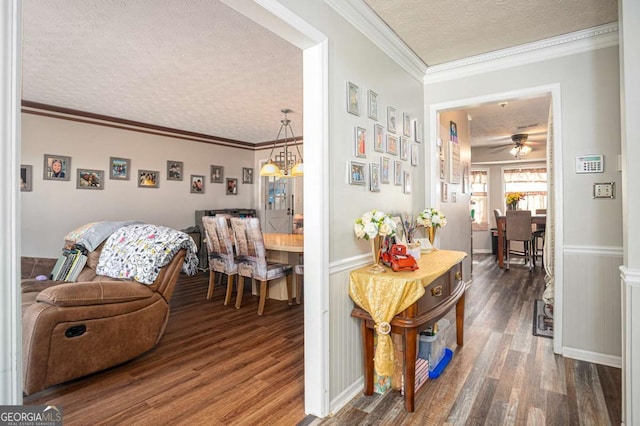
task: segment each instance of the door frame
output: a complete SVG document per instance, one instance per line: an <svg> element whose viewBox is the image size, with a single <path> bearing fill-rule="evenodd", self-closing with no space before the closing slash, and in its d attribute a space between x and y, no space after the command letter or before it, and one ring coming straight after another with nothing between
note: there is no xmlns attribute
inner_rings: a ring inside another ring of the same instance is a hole
<svg viewBox="0 0 640 426"><path fill-rule="evenodd" d="M554 353L562 355L563 289L563 207L562 200L563 186L561 110L561 87L560 83L518 89L511 91L494 93L470 98L460 99L429 105L429 143L425 150L426 159L425 164L429 165L431 172L431 186L425 187L425 200L429 200L429 205L438 205L439 197L439 168L437 156L437 143L439 135L439 115L441 111L460 109L470 105L501 102L506 99L513 99L529 97L540 95L550 95L552 100L553 128L553 162L552 167L554 175L553 201L554 240L554 326L553 348ZM547 154L546 163L549 169L549 158Z"/></svg>

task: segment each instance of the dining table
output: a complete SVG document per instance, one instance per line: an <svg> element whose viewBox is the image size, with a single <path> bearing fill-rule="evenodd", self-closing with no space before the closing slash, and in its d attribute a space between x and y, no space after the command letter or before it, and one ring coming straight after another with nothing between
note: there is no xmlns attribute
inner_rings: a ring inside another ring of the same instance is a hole
<svg viewBox="0 0 640 426"><path fill-rule="evenodd" d="M289 264L294 267L303 262L302 258L304 251L304 238L303 234L269 233L263 233L264 246L267 252L267 260L276 262ZM280 278L270 288L268 297L279 300L290 300L297 294L289 294L286 284L285 278ZM292 286L292 290L297 288L296 284L297 276L293 273Z"/></svg>
<svg viewBox="0 0 640 426"><path fill-rule="evenodd" d="M496 217L497 227L497 236L498 240L497 249L497 254L496 254L499 268L504 268L504 241L506 229L506 215L501 215ZM531 216L531 221L532 225L546 225L546 214L536 214Z"/></svg>

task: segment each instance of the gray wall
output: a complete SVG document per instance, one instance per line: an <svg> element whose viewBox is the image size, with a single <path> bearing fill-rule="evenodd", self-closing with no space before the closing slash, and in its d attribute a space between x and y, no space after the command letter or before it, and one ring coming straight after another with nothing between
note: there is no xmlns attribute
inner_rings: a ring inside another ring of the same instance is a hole
<svg viewBox="0 0 640 426"><path fill-rule="evenodd" d="M564 225L564 234L557 236L567 266L562 277L564 302L562 308L565 320L562 332L563 339L561 343L565 355L616 365L620 364L620 293L615 265L622 263L621 197L619 193L615 200L594 200L591 196L593 182L613 181L619 188L621 177L617 169L617 156L620 152L620 126L618 52L617 46L540 62L427 85L425 89L425 101L427 105L559 83L561 88L561 142L563 174L561 178L563 188L562 205L558 206ZM605 173L584 175L574 173L576 155L593 153L605 155ZM579 279L576 268L581 262L601 264L601 268L590 275ZM611 263L600 258L615 257ZM598 297L603 294L608 295L604 301ZM613 336L611 341L603 336ZM497 183L492 179L492 187Z"/></svg>

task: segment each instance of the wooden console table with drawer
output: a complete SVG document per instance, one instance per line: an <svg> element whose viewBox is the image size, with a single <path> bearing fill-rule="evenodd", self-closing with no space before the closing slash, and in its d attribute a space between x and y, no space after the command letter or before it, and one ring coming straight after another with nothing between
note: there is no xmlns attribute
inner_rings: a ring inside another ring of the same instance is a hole
<svg viewBox="0 0 640 426"><path fill-rule="evenodd" d="M466 285L462 277L462 261L468 255L464 252L441 250L437 250L430 253L422 255L418 262L419 270L409 272L394 272L388 267L386 273L374 274L368 271L369 265L350 272L350 281L349 292L356 305L352 311L352 317L361 319L365 373L365 395L373 395L373 384L374 368L380 375L389 375L389 368L394 368L390 358L393 351L390 333L402 335L405 409L410 412L414 412L415 380L415 363L417 356L417 338L419 331L434 323L444 316L455 306L456 310L456 323L457 345L463 346L464 314L464 300ZM378 332L378 345L376 349L374 366L374 331Z"/></svg>

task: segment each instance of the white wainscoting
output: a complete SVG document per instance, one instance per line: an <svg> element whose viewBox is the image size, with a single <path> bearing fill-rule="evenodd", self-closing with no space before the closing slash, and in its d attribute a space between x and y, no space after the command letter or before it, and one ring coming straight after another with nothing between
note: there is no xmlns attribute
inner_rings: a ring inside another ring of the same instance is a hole
<svg viewBox="0 0 640 426"><path fill-rule="evenodd" d="M619 268L623 263L623 247L587 246L565 246L563 252L564 273L563 295L562 354L567 357L620 368L622 361L622 349L620 272Z"/></svg>
<svg viewBox="0 0 640 426"><path fill-rule="evenodd" d="M350 316L354 305L349 295L349 272L371 262L371 254L366 254L338 261L330 264L329 276L330 288L330 318L330 370L331 374L329 390L330 406L330 412L334 413L363 391L363 364L362 339L358 320Z"/></svg>

